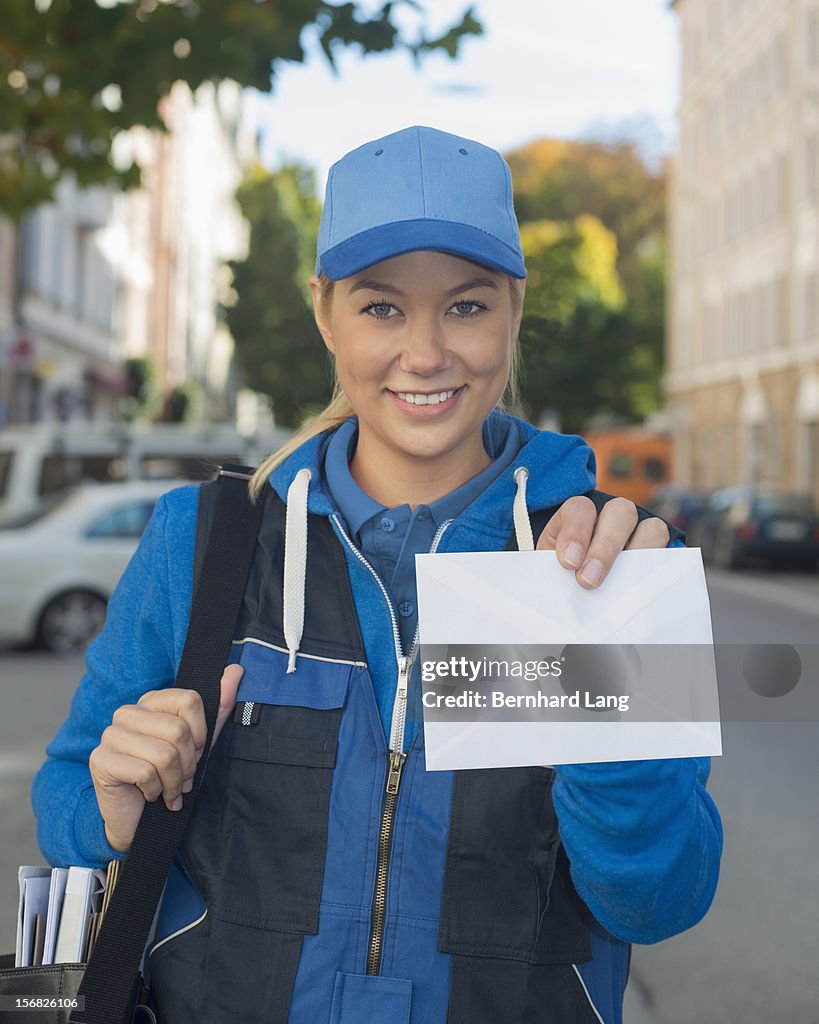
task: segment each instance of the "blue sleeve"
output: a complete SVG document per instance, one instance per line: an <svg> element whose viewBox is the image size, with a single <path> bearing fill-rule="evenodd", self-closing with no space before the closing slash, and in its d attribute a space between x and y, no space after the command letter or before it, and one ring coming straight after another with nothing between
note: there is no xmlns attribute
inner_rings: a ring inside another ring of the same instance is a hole
<svg viewBox="0 0 819 1024"><path fill-rule="evenodd" d="M692 758L557 766L553 795L562 839L571 863L571 873L575 886L598 921L614 935L630 942L652 943L681 932L699 921L710 906L717 884L723 837L719 814L705 787L710 770L710 758Z"/></svg>
<svg viewBox="0 0 819 1024"><path fill-rule="evenodd" d="M723 841L722 825L717 808L705 788L710 771L710 758L694 758L557 766L553 796L563 842L570 860L572 877L578 891L599 922L618 938L637 943L655 943L693 926L709 909L717 884ZM686 547L679 538L667 547Z"/></svg>
<svg viewBox="0 0 819 1024"><path fill-rule="evenodd" d="M120 705L135 703L144 692L173 684L179 653L178 629L185 626L190 604L171 600L173 588L183 595L192 571L193 536L178 537L170 560L166 532L169 494L160 498L138 546L109 601L105 625L99 636L90 644L86 656L86 671L73 697L69 715L45 751L47 759L33 779L31 798L37 825L37 842L48 864L59 866L78 865L101 867L111 860L125 857L108 844L88 764L89 756ZM187 486L172 492L175 496L192 490ZM184 496L190 511L191 494Z"/></svg>

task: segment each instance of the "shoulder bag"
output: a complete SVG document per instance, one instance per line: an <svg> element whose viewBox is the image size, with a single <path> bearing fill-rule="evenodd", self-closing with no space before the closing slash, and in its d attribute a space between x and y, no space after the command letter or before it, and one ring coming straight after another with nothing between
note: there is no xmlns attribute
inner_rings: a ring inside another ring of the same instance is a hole
<svg viewBox="0 0 819 1024"><path fill-rule="evenodd" d="M123 861L89 961L84 964L60 964L14 969L14 954L0 956L0 1019L5 1024L157 1024L157 1016L140 973L140 965L171 863L192 813L209 757L200 758L190 793L185 795L182 810L171 813L161 799L146 803L131 846ZM202 486L216 489L216 506L202 569L193 593L190 620L175 686L197 690L202 695L208 731L205 750L209 752L219 705L221 676L230 652L233 631L247 579L260 524L265 497L251 505L246 488L253 468L234 465L221 466L216 480ZM18 997L34 997L40 1006L34 1009L14 1009Z"/></svg>

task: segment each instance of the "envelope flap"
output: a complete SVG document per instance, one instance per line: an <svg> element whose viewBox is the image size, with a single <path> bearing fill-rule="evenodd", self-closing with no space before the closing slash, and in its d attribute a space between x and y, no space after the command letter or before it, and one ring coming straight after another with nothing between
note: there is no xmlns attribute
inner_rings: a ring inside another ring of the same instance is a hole
<svg viewBox="0 0 819 1024"><path fill-rule="evenodd" d="M675 623L682 617L687 621L687 642L710 643L712 639L707 591L699 549L642 549L622 552L601 587L591 592L580 587L572 574L558 563L554 552L494 552L421 555L416 557L421 635L425 643L537 642L541 643L680 642Z"/></svg>
<svg viewBox="0 0 819 1024"><path fill-rule="evenodd" d="M534 552L512 553L485 552L477 553L422 555L416 557L420 632L423 642L429 644L507 642L578 643L581 635L574 626L557 615L559 605L542 579L525 581L519 570L524 567L518 559L529 560ZM541 610L548 602L549 612Z"/></svg>

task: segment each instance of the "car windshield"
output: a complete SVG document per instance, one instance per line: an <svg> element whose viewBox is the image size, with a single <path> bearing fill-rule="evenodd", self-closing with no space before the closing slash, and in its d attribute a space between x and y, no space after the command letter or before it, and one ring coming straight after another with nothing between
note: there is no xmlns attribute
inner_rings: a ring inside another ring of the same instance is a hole
<svg viewBox="0 0 819 1024"><path fill-rule="evenodd" d="M756 507L759 514L766 515L774 515L811 516L815 515L815 507L812 497L806 494L784 494L762 495L757 498Z"/></svg>

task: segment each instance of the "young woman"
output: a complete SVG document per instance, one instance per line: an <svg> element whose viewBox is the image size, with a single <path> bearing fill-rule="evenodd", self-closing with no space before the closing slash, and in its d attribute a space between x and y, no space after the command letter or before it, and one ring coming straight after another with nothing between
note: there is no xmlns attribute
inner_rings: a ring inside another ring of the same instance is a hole
<svg viewBox="0 0 819 1024"><path fill-rule="evenodd" d="M202 787L167 883L149 962L149 979L162 1020L180 1024L447 1022L620 1022L631 942L654 942L691 926L707 911L715 888L722 842L719 816L705 789L710 763L691 759L458 772L426 772L417 674L413 673L417 616L413 557L418 552L488 550L527 545L527 529L512 510L559 508L536 538L588 590L600 585L622 547L666 546L670 531L618 498L595 514L593 455L579 437L541 432L497 409L512 376L526 279L507 166L495 150L436 130L414 126L347 153L330 171L312 286L317 326L336 363L338 394L323 414L255 472L249 491L266 503ZM49 862L101 865L126 853L147 799L181 807L206 740L200 696L174 686L202 547L194 551L199 487L173 490L162 499L110 603L105 630L88 650L88 673L33 785L39 842ZM284 575L284 557L303 571Z"/></svg>

